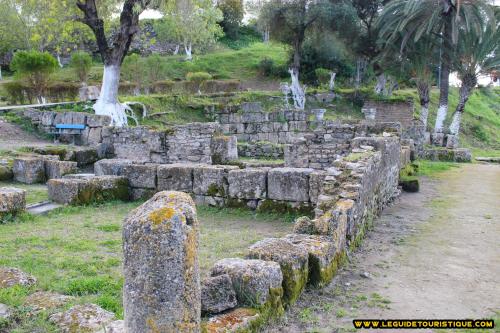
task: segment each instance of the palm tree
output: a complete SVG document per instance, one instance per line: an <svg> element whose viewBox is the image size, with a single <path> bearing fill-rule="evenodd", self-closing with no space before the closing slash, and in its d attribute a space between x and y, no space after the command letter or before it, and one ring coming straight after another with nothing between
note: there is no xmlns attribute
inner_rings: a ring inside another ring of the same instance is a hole
<svg viewBox="0 0 500 333"><path fill-rule="evenodd" d="M387 5L377 21L380 31L381 38L389 43L398 40L400 32L406 32L400 47L405 48L408 43L416 42L425 35L441 40L440 51L442 52L440 86L440 95L439 106L435 126L435 132L442 132L448 108L449 76L456 46L460 32L466 31L477 36L482 34L485 21L489 21L492 17L492 10L487 0L394 0Z"/></svg>
<svg viewBox="0 0 500 333"><path fill-rule="evenodd" d="M458 136L460 128L461 119L464 112L465 106L473 90L477 84L478 76L482 74L487 74L496 70L500 70L500 25L498 21L495 25L489 25L486 27L482 38L477 38L477 36L466 32L462 33L457 46L457 55L455 67L462 82L459 92L459 102L454 113L452 122L449 128L451 134Z"/></svg>

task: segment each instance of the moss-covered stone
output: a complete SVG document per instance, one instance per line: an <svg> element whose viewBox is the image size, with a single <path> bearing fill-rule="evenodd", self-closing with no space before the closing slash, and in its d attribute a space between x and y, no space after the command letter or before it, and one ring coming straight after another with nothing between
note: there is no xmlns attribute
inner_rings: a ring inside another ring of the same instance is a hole
<svg viewBox="0 0 500 333"><path fill-rule="evenodd" d="M12 168L9 167L5 165L0 165L0 181L5 181L12 180L12 179L14 176Z"/></svg>
<svg viewBox="0 0 500 333"><path fill-rule="evenodd" d="M278 201L272 200L266 199L268 200L260 200L257 210L260 212L264 212L282 214L296 214L308 216L313 216L313 208L309 205L305 203L295 203L283 201Z"/></svg>

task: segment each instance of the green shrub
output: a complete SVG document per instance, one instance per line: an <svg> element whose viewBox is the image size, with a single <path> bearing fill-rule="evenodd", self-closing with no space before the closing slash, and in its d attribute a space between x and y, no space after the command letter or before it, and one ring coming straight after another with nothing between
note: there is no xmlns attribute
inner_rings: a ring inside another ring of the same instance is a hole
<svg viewBox="0 0 500 333"><path fill-rule="evenodd" d="M316 78L319 84L321 85L328 84L330 80L331 75L331 71L327 69L323 68L317 68L315 71Z"/></svg>
<svg viewBox="0 0 500 333"><path fill-rule="evenodd" d="M23 80L34 92L40 103L41 102L47 90L51 74L58 68L58 63L56 59L47 52L29 51L19 51L14 54L10 68L15 71L17 78Z"/></svg>
<svg viewBox="0 0 500 333"><path fill-rule="evenodd" d="M187 72L186 78L187 80L192 82L201 83L212 79L212 77L209 73L205 72L189 72L188 74Z"/></svg>
<svg viewBox="0 0 500 333"><path fill-rule="evenodd" d="M86 83L92 66L92 60L91 56L87 53L83 51L79 51L72 54L71 57L70 64L79 80L83 83Z"/></svg>
<svg viewBox="0 0 500 333"><path fill-rule="evenodd" d="M271 59L269 58L265 58L261 60L259 66L259 70L260 74L267 77L272 75L273 73L274 65L274 61Z"/></svg>

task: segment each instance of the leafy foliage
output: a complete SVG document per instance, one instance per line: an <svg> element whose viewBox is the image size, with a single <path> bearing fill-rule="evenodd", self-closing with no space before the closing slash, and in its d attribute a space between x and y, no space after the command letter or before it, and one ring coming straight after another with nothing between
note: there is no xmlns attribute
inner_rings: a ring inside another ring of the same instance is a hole
<svg viewBox="0 0 500 333"><path fill-rule="evenodd" d="M86 83L92 66L92 58L88 53L81 51L72 54L71 58L70 65L79 79L82 83Z"/></svg>

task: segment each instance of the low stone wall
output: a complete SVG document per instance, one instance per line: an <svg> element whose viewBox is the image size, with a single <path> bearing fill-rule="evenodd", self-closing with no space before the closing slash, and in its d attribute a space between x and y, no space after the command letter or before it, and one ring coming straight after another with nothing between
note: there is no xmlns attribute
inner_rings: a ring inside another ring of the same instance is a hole
<svg viewBox="0 0 500 333"><path fill-rule="evenodd" d="M56 124L82 124L86 126L86 128L78 138L78 144L85 145L96 145L102 142L102 131L103 127L108 126L111 122L111 118L107 116L103 116L81 112L67 112L41 111L34 109L28 109L18 113L22 116L29 119L33 125L38 131L46 133L54 133ZM73 137L69 135L61 135L59 139L60 141L69 143L73 142Z"/></svg>
<svg viewBox="0 0 500 333"><path fill-rule="evenodd" d="M26 206L26 191L21 189L10 187L0 187L0 224L6 216L10 215L14 215L25 210Z"/></svg>
<svg viewBox="0 0 500 333"><path fill-rule="evenodd" d="M397 122L401 123L404 129L411 126L414 118L414 105L412 101L402 102L397 102L393 101L389 102L369 100L365 102L362 111L364 113L367 120L373 120L377 122Z"/></svg>
<svg viewBox="0 0 500 333"><path fill-rule="evenodd" d="M212 138L218 134L219 130L218 124L214 123L191 123L191 124L176 126L166 130L155 130L144 127L134 127L126 128L108 127L104 128L102 136L102 142L107 145L114 156L119 159L128 159L144 163L148 162L165 164L182 162L205 163L209 164L212 163L212 152L211 150Z"/></svg>
<svg viewBox="0 0 500 333"><path fill-rule="evenodd" d="M440 161L455 162L466 163L472 161L472 154L470 150L465 148L461 148L451 149L435 147L436 148L426 148L423 153L423 158L428 160L435 161Z"/></svg>
<svg viewBox="0 0 500 333"><path fill-rule="evenodd" d="M284 145L271 143L272 142L254 142L256 143L239 142L237 148L239 157L253 158L260 159L284 159Z"/></svg>
<svg viewBox="0 0 500 333"><path fill-rule="evenodd" d="M128 179L131 189L131 196L133 200L149 198L155 193L161 191L180 191L192 194L198 204L217 206L247 207L254 209L269 211L279 211L296 210L311 211L321 191L321 180L324 172L306 168L255 168L241 169L237 166L196 164L138 164L129 160L120 160L113 159L100 161L95 164L95 172L97 176L106 175L123 176Z"/></svg>

